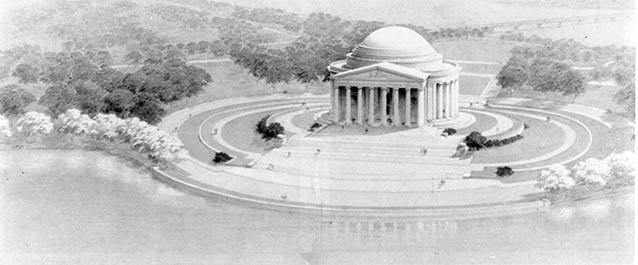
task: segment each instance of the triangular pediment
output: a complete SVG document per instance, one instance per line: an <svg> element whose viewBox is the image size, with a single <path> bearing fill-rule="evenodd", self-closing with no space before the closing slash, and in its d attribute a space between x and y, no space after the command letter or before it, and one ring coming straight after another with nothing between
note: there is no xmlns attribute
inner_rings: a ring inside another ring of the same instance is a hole
<svg viewBox="0 0 638 265"><path fill-rule="evenodd" d="M423 82L427 80L428 74L422 72L414 69L384 62L355 69L340 73L333 76L334 79L339 80L366 81L377 81L400 82Z"/></svg>

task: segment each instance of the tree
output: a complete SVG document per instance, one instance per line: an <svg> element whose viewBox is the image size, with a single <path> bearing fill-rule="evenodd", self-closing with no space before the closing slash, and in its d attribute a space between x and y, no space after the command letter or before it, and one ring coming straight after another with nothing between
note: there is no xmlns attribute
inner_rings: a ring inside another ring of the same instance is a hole
<svg viewBox="0 0 638 265"><path fill-rule="evenodd" d="M158 123L161 119L160 117L164 115L165 111L161 106L161 102L157 99L155 95L149 93L141 92L136 94L133 98L134 103L130 111L130 116L138 117L142 120L152 124Z"/></svg>
<svg viewBox="0 0 638 265"><path fill-rule="evenodd" d="M636 110L635 109L635 93L636 91L634 82L631 82L623 88L616 93L615 98L616 102L624 107L628 116L635 119Z"/></svg>
<svg viewBox="0 0 638 265"><path fill-rule="evenodd" d="M49 116L38 112L31 111L24 114L16 123L15 127L17 132L23 133L28 136L37 135L44 135L50 133L53 129L53 124Z"/></svg>
<svg viewBox="0 0 638 265"><path fill-rule="evenodd" d="M34 83L38 81L39 77L39 69L30 64L26 63L21 63L16 66L12 75L18 78L18 81L25 84L30 83Z"/></svg>
<svg viewBox="0 0 638 265"><path fill-rule="evenodd" d="M516 89L521 87L527 82L528 78L527 72L528 72L529 65L526 59L518 56L514 56L509 59L508 63L504 65L496 77L497 81L497 84L504 88L512 88Z"/></svg>
<svg viewBox="0 0 638 265"><path fill-rule="evenodd" d="M118 89L106 95L103 100L103 107L101 111L105 113L113 113L120 117L124 118L128 117L130 111L135 103L134 98L134 94L128 90L124 89Z"/></svg>
<svg viewBox="0 0 638 265"><path fill-rule="evenodd" d="M61 132L80 135L83 134L95 134L95 130L96 124L89 116L85 114L81 114L80 110L76 109L70 109L65 112L59 115L56 121L56 126L57 130Z"/></svg>
<svg viewBox="0 0 638 265"><path fill-rule="evenodd" d="M67 85L56 84L46 89L44 95L40 98L39 103L44 106L48 107L49 112L54 116L56 116L64 112L68 109L78 107L76 99L77 94L75 90L71 87Z"/></svg>
<svg viewBox="0 0 638 265"><path fill-rule="evenodd" d="M76 99L78 108L83 112L91 116L97 114L102 108L103 103L103 99L107 92L96 84L90 81L77 81L69 85L76 91Z"/></svg>
<svg viewBox="0 0 638 265"><path fill-rule="evenodd" d="M24 89L12 84L13 85L8 85L2 88L0 92L0 113L4 114L13 115L17 115L23 113L26 107L31 103L35 101L35 97Z"/></svg>
<svg viewBox="0 0 638 265"><path fill-rule="evenodd" d="M537 185L541 187L545 190L552 192L557 192L568 189L572 188L575 184L574 179L570 177L570 171L563 165L559 164L555 164L546 169L542 170L537 180Z"/></svg>
<svg viewBox="0 0 638 265"><path fill-rule="evenodd" d="M5 116L1 115L0 116L0 136L3 137L10 137L12 136L11 125L10 121Z"/></svg>
<svg viewBox="0 0 638 265"><path fill-rule="evenodd" d="M636 176L636 164L637 158L635 153L628 151L621 153L615 153L609 156L605 161L609 167L610 171L610 179L626 179L633 180Z"/></svg>
<svg viewBox="0 0 638 265"><path fill-rule="evenodd" d="M603 161L594 158L590 158L576 164L572 169L572 173L577 183L588 185L595 185L604 186L609 178L610 170L609 166Z"/></svg>
<svg viewBox="0 0 638 265"><path fill-rule="evenodd" d="M138 51L136 50L131 52L130 51L127 55L126 53L126 58L130 64L137 65L143 62L144 57L145 56Z"/></svg>

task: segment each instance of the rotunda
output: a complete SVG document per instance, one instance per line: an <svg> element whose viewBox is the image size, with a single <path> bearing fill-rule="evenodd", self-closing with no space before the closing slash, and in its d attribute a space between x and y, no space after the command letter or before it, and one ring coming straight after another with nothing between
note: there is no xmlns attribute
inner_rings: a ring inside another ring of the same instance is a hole
<svg viewBox="0 0 638 265"><path fill-rule="evenodd" d="M369 35L347 55L345 60L335 61L328 66L332 84L331 94L332 114L333 121L342 124L367 124L375 126L421 126L425 124L435 124L455 119L459 114L459 73L461 69L456 63L443 60L442 56L418 33L408 28L397 26L389 26L377 30Z"/></svg>

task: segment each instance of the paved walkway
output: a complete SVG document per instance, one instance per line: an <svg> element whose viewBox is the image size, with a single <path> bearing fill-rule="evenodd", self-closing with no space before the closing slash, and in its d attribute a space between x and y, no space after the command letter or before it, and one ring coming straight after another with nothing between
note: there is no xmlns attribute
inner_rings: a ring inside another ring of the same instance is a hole
<svg viewBox="0 0 638 265"><path fill-rule="evenodd" d="M522 195L537 192L533 181L505 184L493 179L462 179L463 175L471 170L478 170L494 164L480 164L470 165L469 160L457 160L449 157L463 136L440 137L440 130L428 127L405 130L379 135L369 135L364 138L359 135L311 137L304 137L307 133L306 128L296 127L292 121L294 117L325 103L312 103L302 109L294 110L295 103L286 103L288 99L298 101L304 97L272 96L265 99L240 98L210 102L171 114L159 127L163 129L177 127L194 115L217 109L229 108L226 113L233 113L215 121L218 128L241 116L271 110L281 110L275 119L286 124L290 131L295 133L284 146L259 157L253 168L220 166L215 168L191 157L176 164L190 174L188 178L202 185L219 188L238 194L244 194L260 199L315 205L366 207L448 207L464 205L477 205L522 200ZM522 165L549 159L570 146L575 140L575 134L571 128L557 121L551 122L562 129L567 138L560 147L539 157L508 163L512 165ZM499 104L495 106L499 112L541 120L547 115L561 115L566 119L578 121L563 114ZM484 133L488 135L513 127L511 119L502 115L474 109L468 111L489 115L497 121L498 130L492 128ZM211 139L225 146L229 145L219 134ZM419 153L423 146L428 146L428 152L424 155ZM304 98L309 99L327 100L327 96ZM235 104L243 107L234 108Z"/></svg>

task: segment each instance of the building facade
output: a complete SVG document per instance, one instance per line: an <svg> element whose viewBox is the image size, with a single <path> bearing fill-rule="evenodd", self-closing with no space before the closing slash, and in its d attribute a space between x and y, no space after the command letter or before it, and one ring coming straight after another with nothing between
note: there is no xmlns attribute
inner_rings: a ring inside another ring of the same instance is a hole
<svg viewBox="0 0 638 265"><path fill-rule="evenodd" d="M461 69L456 63L443 60L441 55L419 34L407 28L395 26L378 29L365 38L352 52L346 55L346 59L331 63L328 69L331 74L331 111L333 121L340 124L353 124L379 126L405 126L412 127L449 121L459 117L459 73Z"/></svg>

